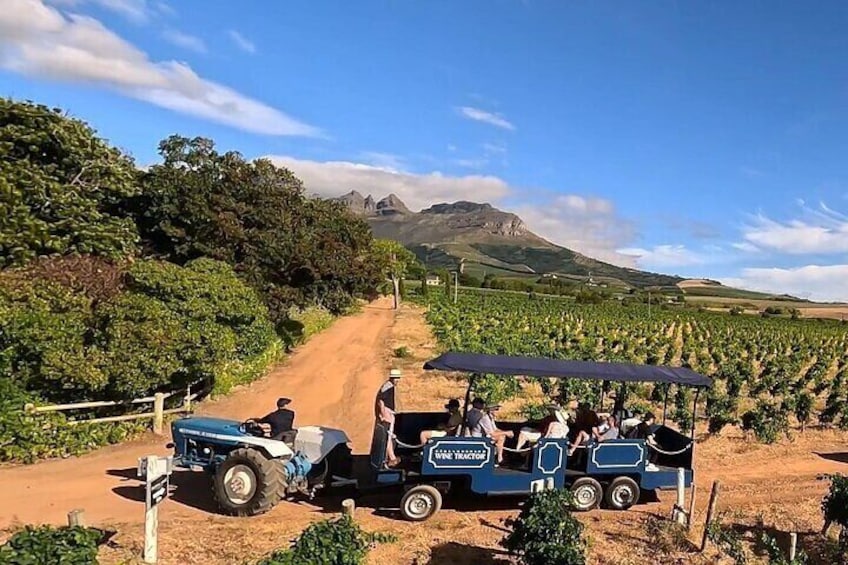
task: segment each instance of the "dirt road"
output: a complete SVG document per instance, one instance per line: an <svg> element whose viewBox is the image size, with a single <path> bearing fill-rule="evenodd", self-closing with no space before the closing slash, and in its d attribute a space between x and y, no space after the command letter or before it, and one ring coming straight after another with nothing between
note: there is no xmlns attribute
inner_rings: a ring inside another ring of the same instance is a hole
<svg viewBox="0 0 848 565"><path fill-rule="evenodd" d="M220 400L203 404L197 413L237 419L263 415L273 409L276 397L287 396L293 399L292 407L296 412L296 425L321 424L345 429L350 434L355 452L368 452L371 427L351 425L357 419L372 412L374 394L387 372L386 343L394 316L390 301L380 300L365 307L362 313L342 319L298 349L282 364L261 380ZM106 448L82 457L49 461L27 466L0 468L0 529L15 523L62 523L71 509L84 507L89 524L143 522L143 506L137 500L137 482L132 479L138 458L153 454L167 455L166 443L169 439L150 435L138 441ZM176 517L200 511L187 505L168 505L162 513Z"/></svg>

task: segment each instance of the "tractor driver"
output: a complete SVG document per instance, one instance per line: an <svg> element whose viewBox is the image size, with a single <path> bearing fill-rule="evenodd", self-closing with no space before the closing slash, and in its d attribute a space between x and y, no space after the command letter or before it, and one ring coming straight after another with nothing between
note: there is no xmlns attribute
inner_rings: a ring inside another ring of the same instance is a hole
<svg viewBox="0 0 848 565"><path fill-rule="evenodd" d="M267 428L266 433L271 439L278 440L289 441L293 440L293 424L295 416L295 412L285 407L292 401L288 398L279 398L276 405L278 409L255 421L262 425L263 429Z"/></svg>

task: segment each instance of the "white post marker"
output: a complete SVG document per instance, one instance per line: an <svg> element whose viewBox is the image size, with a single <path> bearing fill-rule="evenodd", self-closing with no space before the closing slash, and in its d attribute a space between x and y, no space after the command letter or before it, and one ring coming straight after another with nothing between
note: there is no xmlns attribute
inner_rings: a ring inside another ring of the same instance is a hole
<svg viewBox="0 0 848 565"><path fill-rule="evenodd" d="M157 563L158 505L167 498L170 474L172 473L172 456L165 457L150 456L139 459L138 476L145 478L145 536L143 554L143 562L153 564Z"/></svg>
<svg viewBox="0 0 848 565"><path fill-rule="evenodd" d="M673 516L676 521L682 525L686 525L685 494L685 472L683 468L678 468L677 479L677 500L673 512Z"/></svg>

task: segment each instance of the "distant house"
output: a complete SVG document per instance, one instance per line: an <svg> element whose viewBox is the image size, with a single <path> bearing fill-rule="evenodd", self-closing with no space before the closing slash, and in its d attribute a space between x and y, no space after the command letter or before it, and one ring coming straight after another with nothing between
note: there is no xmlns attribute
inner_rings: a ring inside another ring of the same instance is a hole
<svg viewBox="0 0 848 565"><path fill-rule="evenodd" d="M426 280L426 285L429 286L437 286L441 285L442 282L440 277L435 275L427 275Z"/></svg>

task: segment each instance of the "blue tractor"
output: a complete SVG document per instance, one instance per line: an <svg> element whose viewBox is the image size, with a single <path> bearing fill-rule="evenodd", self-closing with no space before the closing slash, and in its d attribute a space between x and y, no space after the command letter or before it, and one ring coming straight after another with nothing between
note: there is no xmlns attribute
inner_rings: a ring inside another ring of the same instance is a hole
<svg viewBox="0 0 848 565"><path fill-rule="evenodd" d="M239 516L251 516L267 512L282 499L295 495L312 497L334 477L349 477L351 473L351 454L348 438L344 431L318 426L308 426L297 429L292 441L268 439L259 425L251 421L243 422L207 417L186 417L172 422L174 464L181 467L209 472L213 478L213 494L221 510L226 513Z"/></svg>

